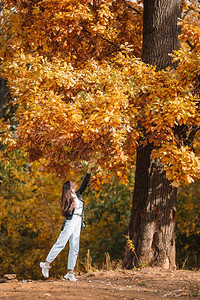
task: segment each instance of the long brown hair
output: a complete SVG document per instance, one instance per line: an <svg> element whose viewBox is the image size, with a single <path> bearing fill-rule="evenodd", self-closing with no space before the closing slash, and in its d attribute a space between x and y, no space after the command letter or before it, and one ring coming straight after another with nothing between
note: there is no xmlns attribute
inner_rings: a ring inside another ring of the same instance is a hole
<svg viewBox="0 0 200 300"><path fill-rule="evenodd" d="M61 204L61 211L63 216L65 215L65 211L69 208L70 204L70 200L72 196L71 186L70 181L66 181L63 185L62 191Z"/></svg>

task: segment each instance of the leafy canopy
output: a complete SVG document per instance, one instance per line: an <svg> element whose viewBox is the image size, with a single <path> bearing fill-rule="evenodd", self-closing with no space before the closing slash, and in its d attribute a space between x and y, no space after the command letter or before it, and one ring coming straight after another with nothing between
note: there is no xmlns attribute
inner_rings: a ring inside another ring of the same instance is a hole
<svg viewBox="0 0 200 300"><path fill-rule="evenodd" d="M26 149L30 161L45 157L46 167L64 176L69 169L82 161L95 157L99 166L97 178L108 180L105 170L109 170L123 182L127 182L126 166L133 161L136 150L150 142L154 147L153 155L164 163L167 176L175 187L182 182L189 183L200 177L199 158L193 153L196 148L194 136L200 126L198 82L200 74L200 67L199 42L199 33L192 24L194 18L199 19L199 14L191 15L189 31L187 18L183 19L182 48L174 54L173 58L179 62L177 70L168 69L157 72L155 68L141 62L141 31L142 9L139 4L126 1L7 1L11 6L15 5L18 15L13 34L10 56L3 50L2 53L4 73L8 79L18 108L16 116L19 123L17 131L17 146ZM185 46L184 41L193 29L192 41L195 45L195 49ZM127 16L131 16L131 27Z"/></svg>

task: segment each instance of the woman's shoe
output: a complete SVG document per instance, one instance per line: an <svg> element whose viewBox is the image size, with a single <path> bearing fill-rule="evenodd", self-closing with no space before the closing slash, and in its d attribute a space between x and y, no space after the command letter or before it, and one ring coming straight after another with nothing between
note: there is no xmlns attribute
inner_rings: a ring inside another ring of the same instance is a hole
<svg viewBox="0 0 200 300"><path fill-rule="evenodd" d="M48 278L49 276L49 270L51 267L52 266L47 266L45 262L40 262L40 266L42 269L42 273L45 278Z"/></svg>
<svg viewBox="0 0 200 300"><path fill-rule="evenodd" d="M77 279L75 277L74 273L67 273L64 277L64 279L66 279L70 281L77 281Z"/></svg>

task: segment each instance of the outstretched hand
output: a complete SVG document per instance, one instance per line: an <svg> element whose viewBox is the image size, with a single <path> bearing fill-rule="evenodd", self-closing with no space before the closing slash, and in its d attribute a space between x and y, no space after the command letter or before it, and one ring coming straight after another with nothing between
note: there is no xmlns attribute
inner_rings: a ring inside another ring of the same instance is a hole
<svg viewBox="0 0 200 300"><path fill-rule="evenodd" d="M87 173L91 173L91 169L92 169L94 165L96 160L95 159L91 159L89 163Z"/></svg>

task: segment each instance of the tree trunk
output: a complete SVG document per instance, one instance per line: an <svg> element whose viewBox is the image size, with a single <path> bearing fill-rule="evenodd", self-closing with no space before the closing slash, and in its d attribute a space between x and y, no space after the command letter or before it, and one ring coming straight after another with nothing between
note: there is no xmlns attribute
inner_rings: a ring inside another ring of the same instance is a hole
<svg viewBox="0 0 200 300"><path fill-rule="evenodd" d="M133 202L129 230L129 237L133 242L135 249L135 254L126 246L123 267L129 269L141 264L152 266L158 266L166 268L175 268L175 210L177 189L172 187L167 179L162 165L159 160L151 160L152 143L146 146L137 150L135 182L133 197ZM178 49L179 45L178 37L179 29L177 25L178 18L180 17L180 1L168 0L144 0L143 33L143 62L153 65L157 65L157 70L162 69L168 66L175 67L169 54Z"/></svg>
<svg viewBox="0 0 200 300"><path fill-rule="evenodd" d="M142 59L146 64L156 65L158 70L166 68L168 66L174 67L172 60L172 58L168 55L175 50L178 50L180 45L178 38L179 30L180 27L177 25L178 19L181 15L180 0L144 0L143 30L143 48Z"/></svg>
<svg viewBox="0 0 200 300"><path fill-rule="evenodd" d="M152 266L160 266L166 268L175 268L175 215L176 193L176 189L172 187L167 179L163 170L163 165L157 160L150 159L152 146L150 144L143 148L137 150L137 159L135 179L135 184L129 231L129 235L134 245L137 256L127 247L125 252L124 267L129 268L133 268L133 266L145 265Z"/></svg>

